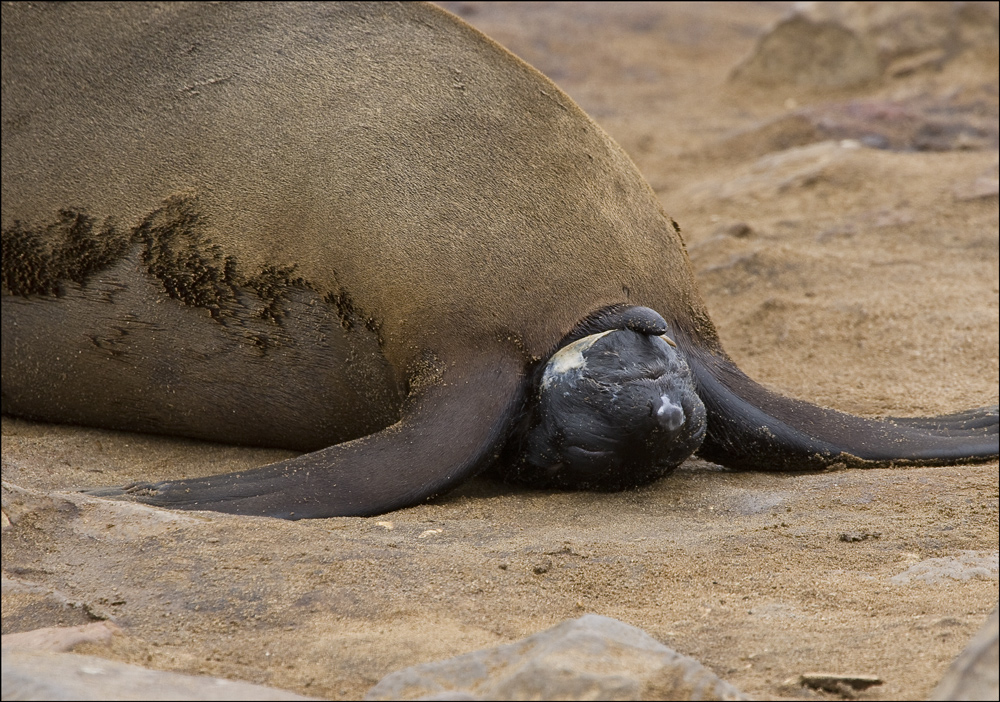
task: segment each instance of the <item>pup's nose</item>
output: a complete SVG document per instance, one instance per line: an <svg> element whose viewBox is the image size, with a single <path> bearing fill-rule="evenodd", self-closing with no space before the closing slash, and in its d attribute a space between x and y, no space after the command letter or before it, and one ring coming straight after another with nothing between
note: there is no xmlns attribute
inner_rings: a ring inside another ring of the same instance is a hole
<svg viewBox="0 0 1000 702"><path fill-rule="evenodd" d="M674 404L668 396L662 395L659 399L659 404L655 409L654 414L660 426L669 431L673 432L680 428L684 423L686 418L682 407Z"/></svg>

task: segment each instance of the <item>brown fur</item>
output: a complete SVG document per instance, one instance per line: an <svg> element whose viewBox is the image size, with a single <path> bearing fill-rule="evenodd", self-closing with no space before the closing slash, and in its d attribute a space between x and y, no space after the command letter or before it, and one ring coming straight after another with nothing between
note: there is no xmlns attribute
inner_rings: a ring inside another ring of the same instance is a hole
<svg viewBox="0 0 1000 702"><path fill-rule="evenodd" d="M485 348L508 336L531 357L541 357L584 316L605 305L627 303L653 307L675 324L698 319L698 333L713 336L678 234L628 156L562 92L545 77L460 20L430 5L276 5L210 5L4 8L5 73L17 75L4 92L3 226L49 224L67 207L131 230L178 193L196 196L208 239L247 270L291 266L323 296L346 290L354 304L378 321L390 363L403 367L428 349L447 356L463 345ZM51 43L37 47L38 29L21 26L41 23Z"/></svg>

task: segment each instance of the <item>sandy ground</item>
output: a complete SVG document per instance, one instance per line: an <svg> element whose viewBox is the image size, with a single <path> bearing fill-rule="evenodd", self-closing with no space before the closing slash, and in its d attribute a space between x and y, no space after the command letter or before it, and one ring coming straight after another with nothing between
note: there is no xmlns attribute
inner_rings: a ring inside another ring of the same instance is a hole
<svg viewBox="0 0 1000 702"><path fill-rule="evenodd" d="M880 675L885 683L860 694L861 699L924 699L997 601L997 576L903 582L891 579L926 558L996 556L998 541L998 464L797 474L732 473L696 459L656 486L621 494L573 494L513 489L482 478L433 503L369 519L344 518L295 523L203 513L172 513L56 492L68 488L227 472L280 459L291 454L3 419L3 476L5 481L3 633L111 617L127 634L96 654L166 670L220 675L332 698L357 697L394 669L515 640L589 611L632 623L754 696L823 696L782 683L808 671ZM453 3L449 7L550 76L628 150L684 233L700 285L727 349L751 376L786 394L860 414L935 414L997 403L998 351L997 64L996 42L855 87L818 90L789 83L764 87L728 80L733 67L753 51L756 39L789 9L785 3L617 5ZM925 128L930 115L955 125L993 123L993 133Z"/></svg>

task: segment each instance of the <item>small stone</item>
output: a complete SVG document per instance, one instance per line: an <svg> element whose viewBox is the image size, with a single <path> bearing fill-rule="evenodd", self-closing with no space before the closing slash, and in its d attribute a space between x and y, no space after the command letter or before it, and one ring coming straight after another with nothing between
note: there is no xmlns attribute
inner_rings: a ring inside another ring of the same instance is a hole
<svg viewBox="0 0 1000 702"><path fill-rule="evenodd" d="M740 221L733 222L719 225L715 230L715 235L727 236L735 238L748 238L754 234L753 230L746 222Z"/></svg>
<svg viewBox="0 0 1000 702"><path fill-rule="evenodd" d="M546 573L551 569L552 565L552 560L549 558L545 558L534 565L533 571L536 575L540 575Z"/></svg>
<svg viewBox="0 0 1000 702"><path fill-rule="evenodd" d="M820 673L806 673L799 676L799 684L814 689L838 693L842 692L845 688L857 691L861 691L873 686L883 684L883 680L877 676L863 675L847 675Z"/></svg>
<svg viewBox="0 0 1000 702"><path fill-rule="evenodd" d="M947 52L942 48L936 47L915 55L903 57L894 61L886 68L885 73L893 77L902 77L924 69L931 68L937 70L941 68L947 58Z"/></svg>
<svg viewBox="0 0 1000 702"><path fill-rule="evenodd" d="M863 541L871 539L876 539L880 538L881 534L880 532L871 532L863 531L861 532L846 532L840 533L839 538L840 541L849 543Z"/></svg>

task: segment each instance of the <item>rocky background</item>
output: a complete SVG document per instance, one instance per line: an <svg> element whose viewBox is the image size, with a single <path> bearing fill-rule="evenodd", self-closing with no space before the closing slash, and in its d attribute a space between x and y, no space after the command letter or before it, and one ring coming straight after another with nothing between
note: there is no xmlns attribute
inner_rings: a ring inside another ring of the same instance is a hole
<svg viewBox="0 0 1000 702"><path fill-rule="evenodd" d="M21 688L97 676L144 675L117 665L222 677L332 699L360 697L397 669L511 644L552 627L598 654L585 668L615 676L623 645L638 646L653 671L681 660L683 674L622 673L621 695L655 697L682 691L759 697L925 699L997 603L998 465L883 469L804 474L733 473L696 459L656 486L620 494L532 492L480 479L430 504L370 519L344 518L295 523L203 513L174 513L81 497L68 488L229 472L284 458L291 454L26 422L2 418L4 699L10 670L45 670L43 677L19 677ZM996 3L444 3L452 10L551 77L626 148L684 232L692 263L727 350L752 377L781 392L859 414L935 414L996 403L998 382L998 26ZM372 697L447 693L496 696L565 663L559 645L531 643L479 655L500 676L491 682L464 672L465 687L422 669L382 681ZM33 654L37 649L71 650L97 658ZM207 696L220 684L204 681L198 692ZM523 656L541 650L532 669Z"/></svg>

